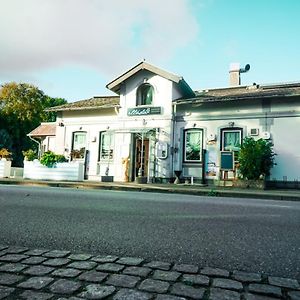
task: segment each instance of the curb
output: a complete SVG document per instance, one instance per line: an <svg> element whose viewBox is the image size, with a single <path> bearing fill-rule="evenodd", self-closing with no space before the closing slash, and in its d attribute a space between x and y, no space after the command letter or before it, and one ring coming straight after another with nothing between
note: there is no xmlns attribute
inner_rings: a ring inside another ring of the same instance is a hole
<svg viewBox="0 0 300 300"><path fill-rule="evenodd" d="M69 182L47 181L20 180L10 179L1 179L0 184L34 186L42 186L66 188L85 189L113 190L120 191L152 192L153 193L174 193L178 194L199 196L218 197L243 198L269 200L292 201L300 201L300 193L296 191L268 190L263 191L257 190L245 191L226 188L225 190L218 187L206 187L193 185L185 185L181 187L177 185L172 188L169 186L156 186L152 184L140 184L136 185L128 184L122 184L114 183L106 184L94 182Z"/></svg>

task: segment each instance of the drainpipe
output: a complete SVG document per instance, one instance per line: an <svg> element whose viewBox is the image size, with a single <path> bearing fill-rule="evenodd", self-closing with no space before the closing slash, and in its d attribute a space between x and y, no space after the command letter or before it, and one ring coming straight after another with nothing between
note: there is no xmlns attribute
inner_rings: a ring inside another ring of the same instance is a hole
<svg viewBox="0 0 300 300"><path fill-rule="evenodd" d="M171 153L171 177L173 177L174 169L174 163L175 145L175 136L176 120L176 116L175 118L176 112L176 102L172 108L172 149L174 150L170 151Z"/></svg>
<svg viewBox="0 0 300 300"><path fill-rule="evenodd" d="M36 140L30 136L28 135L29 138L33 141L38 144L38 159L40 159L41 153L41 142L40 142Z"/></svg>

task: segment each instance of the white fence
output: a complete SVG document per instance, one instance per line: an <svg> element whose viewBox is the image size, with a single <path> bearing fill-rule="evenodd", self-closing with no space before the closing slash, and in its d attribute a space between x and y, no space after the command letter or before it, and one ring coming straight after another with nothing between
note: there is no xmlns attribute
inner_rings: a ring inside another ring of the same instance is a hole
<svg viewBox="0 0 300 300"><path fill-rule="evenodd" d="M24 169L23 178L29 179L44 180L50 180L73 181L83 181L84 177L84 163L82 162L57 163L57 164L50 168L43 165L38 161L37 160L33 161L24 161Z"/></svg>

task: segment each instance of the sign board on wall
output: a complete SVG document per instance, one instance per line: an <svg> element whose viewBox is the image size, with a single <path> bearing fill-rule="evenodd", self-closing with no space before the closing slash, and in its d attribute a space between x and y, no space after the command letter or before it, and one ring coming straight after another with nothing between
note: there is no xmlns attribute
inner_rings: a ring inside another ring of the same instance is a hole
<svg viewBox="0 0 300 300"><path fill-rule="evenodd" d="M220 168L221 170L226 171L234 170L234 152L230 151L221 151L221 156L220 163L221 161Z"/></svg>
<svg viewBox="0 0 300 300"><path fill-rule="evenodd" d="M141 116L150 115L161 114L161 107L136 107L132 108L128 108L127 113L128 116Z"/></svg>

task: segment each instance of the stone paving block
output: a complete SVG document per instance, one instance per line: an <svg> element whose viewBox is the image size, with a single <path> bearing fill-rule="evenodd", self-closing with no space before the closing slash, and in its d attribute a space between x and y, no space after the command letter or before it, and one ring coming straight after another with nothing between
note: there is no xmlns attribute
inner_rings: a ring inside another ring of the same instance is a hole
<svg viewBox="0 0 300 300"><path fill-rule="evenodd" d="M142 290L149 292L161 293L165 293L168 291L169 287L170 286L168 282L157 280L150 279L146 279L140 284L139 289Z"/></svg>
<svg viewBox="0 0 300 300"><path fill-rule="evenodd" d="M43 256L51 258L60 258L65 257L70 254L70 251L54 250L47 252L43 254Z"/></svg>
<svg viewBox="0 0 300 300"><path fill-rule="evenodd" d="M30 290L28 290L24 292L19 296L23 299L30 300L46 300L53 299L54 295L52 293L52 295L48 293L32 291Z"/></svg>
<svg viewBox="0 0 300 300"><path fill-rule="evenodd" d="M7 253L15 254L19 254L24 252L28 250L28 248L24 247L17 247L11 246L12 247L8 247L6 250Z"/></svg>
<svg viewBox="0 0 300 300"><path fill-rule="evenodd" d="M176 271L184 273L188 273L195 274L198 272L199 268L198 266L189 264L176 264L173 266L173 270Z"/></svg>
<svg viewBox="0 0 300 300"><path fill-rule="evenodd" d="M25 274L31 275L38 276L46 275L50 273L55 269L52 267L41 266L37 265L38 266L33 266L29 268L22 272Z"/></svg>
<svg viewBox="0 0 300 300"><path fill-rule="evenodd" d="M248 288L250 292L255 293L268 295L277 297L281 297L281 290L279 287L263 284L258 284L252 283L254 284L250 284Z"/></svg>
<svg viewBox="0 0 300 300"><path fill-rule="evenodd" d="M181 283L175 283L171 289L171 294L178 295L178 296L189 297L193 299L202 299L204 295L205 289L203 288L195 288L191 286L186 285Z"/></svg>
<svg viewBox="0 0 300 300"><path fill-rule="evenodd" d="M31 256L40 256L47 252L49 252L49 250L43 249L31 249L33 250L29 250L24 253L23 254Z"/></svg>
<svg viewBox="0 0 300 300"><path fill-rule="evenodd" d="M120 287L131 288L135 287L138 282L140 279L140 277L127 275L119 274L114 274L110 275L106 282L106 284Z"/></svg>
<svg viewBox="0 0 300 300"><path fill-rule="evenodd" d="M190 285L197 285L208 286L210 278L204 275L198 275L184 274L182 278L182 281L187 284Z"/></svg>
<svg viewBox="0 0 300 300"><path fill-rule="evenodd" d="M70 295L74 293L80 289L82 285L78 282L64 279L59 279L50 286L49 288L52 293L64 294L68 294Z"/></svg>
<svg viewBox="0 0 300 300"><path fill-rule="evenodd" d="M43 288L52 282L54 279L50 277L32 277L27 280L19 284L18 283L18 287L22 288L38 290Z"/></svg>
<svg viewBox="0 0 300 300"><path fill-rule="evenodd" d="M255 294L247 293L245 294L244 295L244 300L274 300L279 298L276 298L265 296Z"/></svg>
<svg viewBox="0 0 300 300"><path fill-rule="evenodd" d="M102 256L104 255L100 255L93 257L90 259L99 263L111 263L115 262L118 258L117 256L108 255Z"/></svg>
<svg viewBox="0 0 300 300"><path fill-rule="evenodd" d="M300 286L299 285L298 281L294 279L285 278L277 277L270 277L272 276L268 277L268 282L272 285L273 285L286 288L295 289L299 289Z"/></svg>
<svg viewBox="0 0 300 300"><path fill-rule="evenodd" d="M96 271L89 271L84 273L79 276L79 280L81 280L96 283L100 283L105 280L108 276L110 274Z"/></svg>
<svg viewBox="0 0 300 300"><path fill-rule="evenodd" d="M152 295L148 293L130 289L121 289L121 290L116 293L116 294L113 298L113 300L148 300L153 299L153 295Z"/></svg>
<svg viewBox="0 0 300 300"><path fill-rule="evenodd" d="M43 265L55 267L60 267L65 265L67 264L72 260L70 260L66 258L53 258L55 259L50 259L43 262Z"/></svg>
<svg viewBox="0 0 300 300"><path fill-rule="evenodd" d="M160 294L154 299L157 300L186 300L186 298L180 297L179 296L167 295Z"/></svg>
<svg viewBox="0 0 300 300"><path fill-rule="evenodd" d="M143 267L129 266L131 267L126 267L123 271L124 274L138 276L143 277L147 277L150 273L152 270L152 269L144 267Z"/></svg>
<svg viewBox="0 0 300 300"><path fill-rule="evenodd" d="M85 261L91 258L93 256L89 254L72 254L68 256L69 259L79 261Z"/></svg>
<svg viewBox="0 0 300 300"><path fill-rule="evenodd" d="M171 266L171 264L167 262L156 261L152 261L143 265L145 266L143 267L147 267L155 269L166 270L166 271L170 270Z"/></svg>
<svg viewBox="0 0 300 300"><path fill-rule="evenodd" d="M28 256L21 254L7 254L5 255L0 257L0 261L7 262L15 262L13 263L19 262L24 259L28 258Z"/></svg>
<svg viewBox="0 0 300 300"><path fill-rule="evenodd" d="M0 251L0 257L6 255L8 253L4 250L2 251Z"/></svg>
<svg viewBox="0 0 300 300"><path fill-rule="evenodd" d="M74 278L81 274L82 272L81 270L69 268L62 268L54 271L51 275L57 276L60 277Z"/></svg>
<svg viewBox="0 0 300 300"><path fill-rule="evenodd" d="M113 263L107 263L99 265L98 266L96 269L96 270L109 272L117 272L121 271L126 267L123 265L121 265Z"/></svg>
<svg viewBox="0 0 300 300"><path fill-rule="evenodd" d="M111 295L116 291L116 288L112 286L107 286L95 284L91 284L91 285L86 286L85 291L79 294L78 296L87 299L102 299L106 298Z"/></svg>
<svg viewBox="0 0 300 300"><path fill-rule="evenodd" d="M240 294L237 292L223 289L217 288L212 288L210 291L210 293L209 300L240 300Z"/></svg>
<svg viewBox="0 0 300 300"><path fill-rule="evenodd" d="M15 290L14 288L8 287L0 286L0 299L4 299L13 293Z"/></svg>
<svg viewBox="0 0 300 300"><path fill-rule="evenodd" d="M90 270L97 266L97 263L93 261L76 261L74 262L73 262L67 266L67 267L83 270Z"/></svg>
<svg viewBox="0 0 300 300"><path fill-rule="evenodd" d="M56 300L83 300L83 298L73 297L74 296L66 298L65 297L61 298L61 297Z"/></svg>
<svg viewBox="0 0 300 300"><path fill-rule="evenodd" d="M4 264L0 266L0 271L8 272L13 273L18 273L22 271L23 270L29 266L18 263L7 263L9 264Z"/></svg>
<svg viewBox="0 0 300 300"><path fill-rule="evenodd" d="M234 279L243 282L261 282L262 278L261 274L255 273L249 273L241 271L234 271L232 277Z"/></svg>
<svg viewBox="0 0 300 300"><path fill-rule="evenodd" d="M47 258L39 256L32 256L34 257L30 257L22 261L23 265L24 264L36 265L41 263L45 261L46 259L47 261Z"/></svg>
<svg viewBox="0 0 300 300"><path fill-rule="evenodd" d="M16 283L20 281L25 277L23 276L13 274L9 274L3 273L4 274L0 274L0 285L11 285Z"/></svg>
<svg viewBox="0 0 300 300"><path fill-rule="evenodd" d="M291 300L300 300L300 291L290 291L289 293L288 291L288 296L289 296Z"/></svg>
<svg viewBox="0 0 300 300"><path fill-rule="evenodd" d="M154 274L153 275L153 279L168 281L176 281L181 275L181 273L175 271L171 271L155 270Z"/></svg>
<svg viewBox="0 0 300 300"><path fill-rule="evenodd" d="M227 289L231 290L242 291L243 289L243 285L239 282L234 280L221 278L214 278L213 281L212 286L215 287Z"/></svg>
<svg viewBox="0 0 300 300"><path fill-rule="evenodd" d="M222 269L216 268L204 267L206 268L202 269L200 273L208 276L225 277L229 277L229 271Z"/></svg>
<svg viewBox="0 0 300 300"><path fill-rule="evenodd" d="M116 263L127 265L136 266L140 265L144 260L144 259L133 257L123 257L119 259Z"/></svg>

